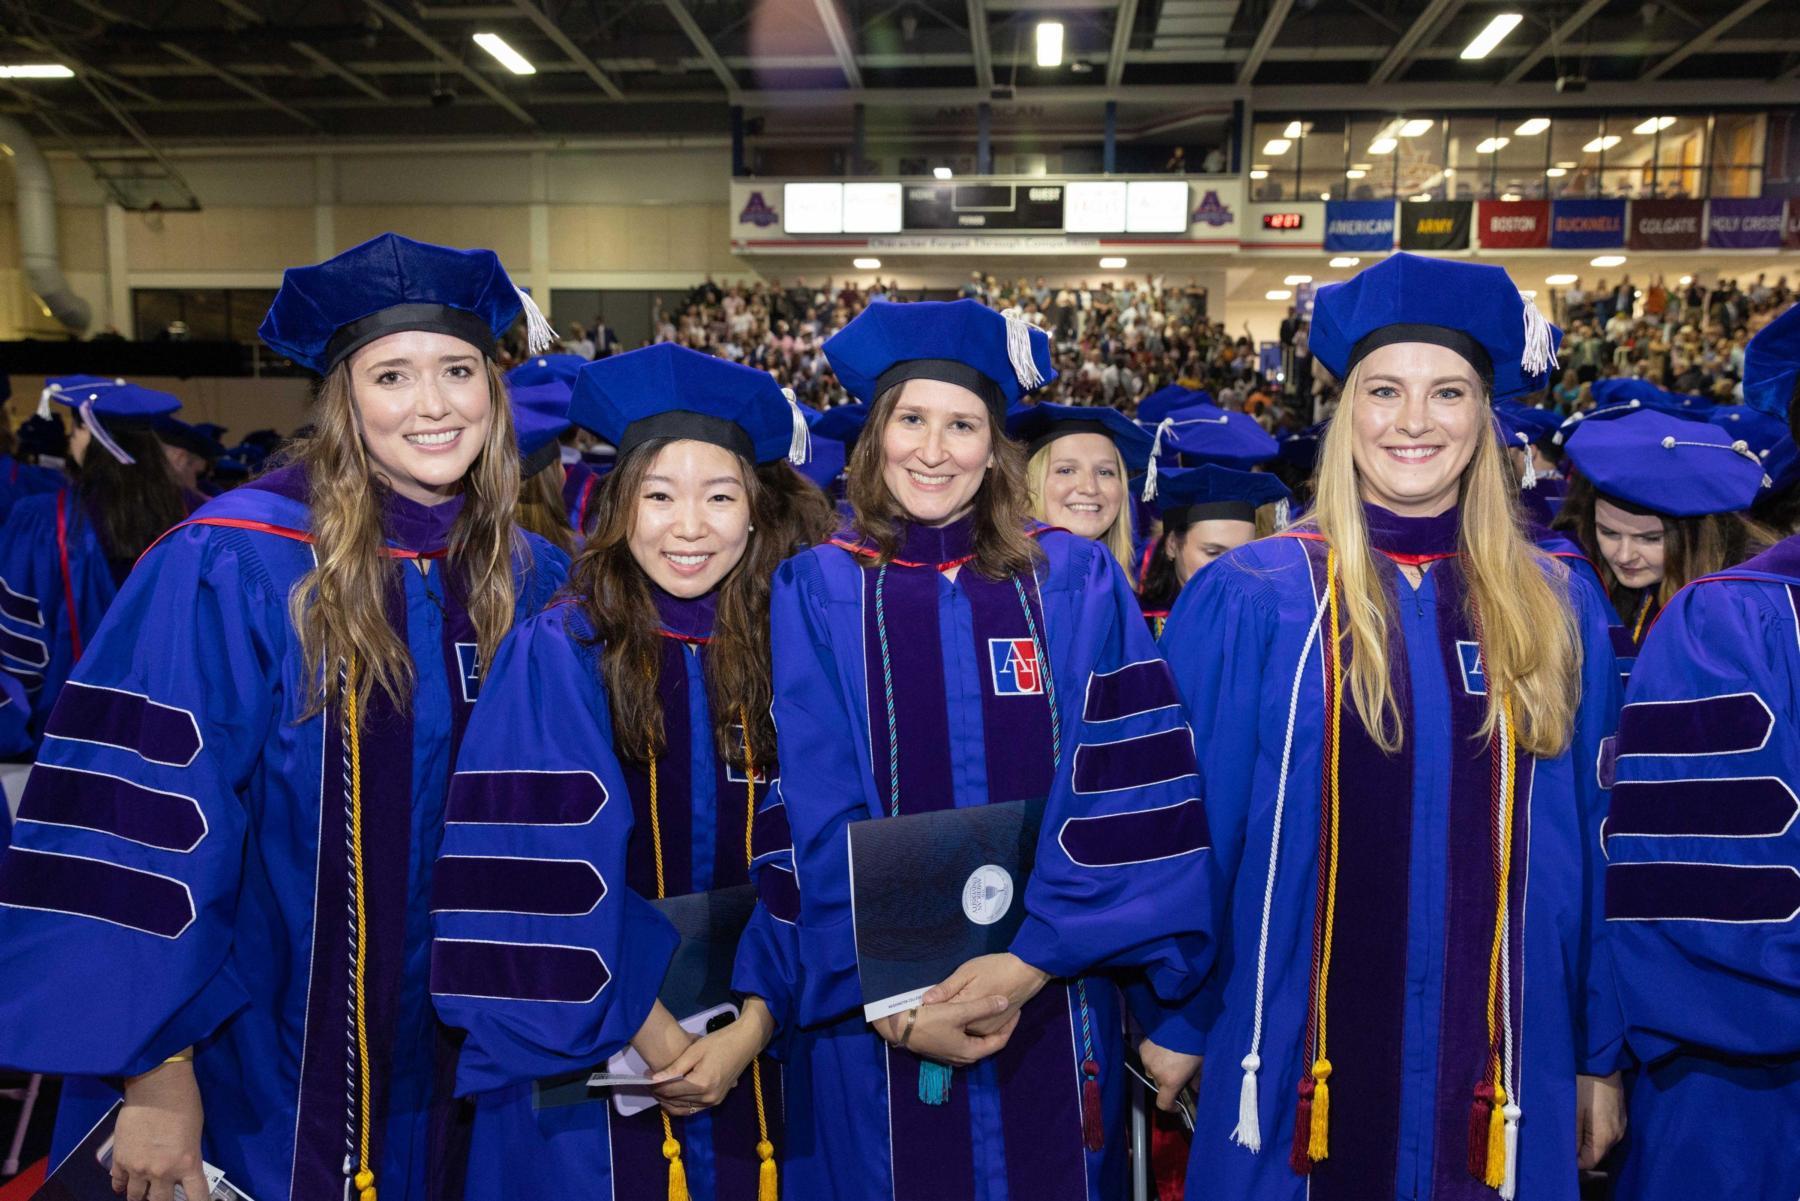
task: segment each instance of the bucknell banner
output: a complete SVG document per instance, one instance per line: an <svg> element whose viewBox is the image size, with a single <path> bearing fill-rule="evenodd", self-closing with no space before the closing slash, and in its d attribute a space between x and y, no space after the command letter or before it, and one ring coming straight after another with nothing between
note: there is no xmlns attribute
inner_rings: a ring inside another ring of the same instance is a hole
<svg viewBox="0 0 1800 1201"><path fill-rule="evenodd" d="M1486 249L1530 249L1547 247L1549 243L1550 203L1542 200L1492 201L1479 202L1477 213L1480 246Z"/></svg>
<svg viewBox="0 0 1800 1201"><path fill-rule="evenodd" d="M1580 199L1553 201L1550 245L1557 248L1588 249L1620 247L1625 244L1626 201L1611 199Z"/></svg>
<svg viewBox="0 0 1800 1201"><path fill-rule="evenodd" d="M1410 201L1400 205L1401 230L1400 243L1402 250L1459 250L1468 248L1469 242L1473 202L1459 200L1422 202Z"/></svg>
<svg viewBox="0 0 1800 1201"><path fill-rule="evenodd" d="M1700 248L1702 244L1704 205L1703 201L1684 199L1647 199L1631 201L1629 212L1630 223L1628 245L1633 250L1687 250Z"/></svg>

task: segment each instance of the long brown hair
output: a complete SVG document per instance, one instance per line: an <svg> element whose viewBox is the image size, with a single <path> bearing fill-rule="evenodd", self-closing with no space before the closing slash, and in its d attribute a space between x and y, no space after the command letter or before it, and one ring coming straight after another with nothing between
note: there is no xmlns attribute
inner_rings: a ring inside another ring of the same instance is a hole
<svg viewBox="0 0 1800 1201"><path fill-rule="evenodd" d="M310 677L322 678L327 667L353 656L359 662L357 700L364 705L377 684L398 708L407 706L416 677L408 648L389 622L386 609L389 586L407 565L383 554L382 498L392 488L372 463L361 433L349 365L345 361L325 376L318 389L314 433L291 448L291 459L306 467L316 565L298 581L289 599L290 618L301 639L303 659ZM491 413L486 439L460 484L466 500L452 530L444 568L455 575L477 636L479 662L490 663L515 614L514 557L527 564L530 552L515 526L519 486L516 441L503 377L495 364L484 359ZM319 712L336 683L329 681L306 712Z"/></svg>
<svg viewBox="0 0 1800 1201"><path fill-rule="evenodd" d="M1503 698L1514 700L1518 744L1536 757L1555 757L1568 746L1579 701L1582 646L1567 593L1566 570L1528 543L1520 527L1513 475L1487 414L1486 396L1474 453L1460 480L1460 559L1467 582L1468 617L1480 628L1489 699L1482 734L1492 737L1500 719ZM1319 456L1314 507L1309 520L1336 552L1348 617L1350 693L1357 712L1374 741L1390 753L1400 748L1404 733L1389 677L1389 601L1376 571L1353 453L1355 407L1359 402L1359 369L1353 368L1345 381L1338 410L1326 431Z"/></svg>
<svg viewBox="0 0 1800 1201"><path fill-rule="evenodd" d="M81 461L75 468L76 489L94 519L102 548L110 560L128 565L140 557L150 544L187 515L181 487L171 471L163 447L150 428L140 423L112 422L106 429L115 442L136 461L131 464L122 464L95 438L91 439Z"/></svg>
<svg viewBox="0 0 1800 1201"><path fill-rule="evenodd" d="M976 494L974 507L975 529L971 567L993 580L1032 571L1043 554L1029 533L1031 510L1024 446L1007 436L999 423L989 423L993 464ZM846 474L846 495L853 509L853 531L875 547L879 564L889 562L898 551L905 515L884 479L885 455L883 435L906 384L902 382L883 391L872 406L862 434L849 457Z"/></svg>
<svg viewBox="0 0 1800 1201"><path fill-rule="evenodd" d="M1663 577L1657 588L1657 604L1665 607L1677 592L1694 580L1739 564L1775 544L1782 536L1744 513L1735 512L1679 517L1659 514L1608 496L1607 502L1629 512L1658 516L1662 522L1664 553ZM1554 526L1573 535L1597 571L1616 610L1623 616L1640 600L1640 593L1621 584L1600 549L1596 529L1595 503L1601 496L1588 479L1578 475L1572 478Z"/></svg>
<svg viewBox="0 0 1800 1201"><path fill-rule="evenodd" d="M563 471L560 463L554 462L521 481L519 493L519 504L516 518L520 527L543 538L572 558L577 553L578 543L571 525L561 486Z"/></svg>
<svg viewBox="0 0 1800 1201"><path fill-rule="evenodd" d="M769 602L773 572L799 543L824 539L829 531L818 504L792 503L796 475L784 460L757 468L737 457L754 528L743 555L719 584L714 630L708 644L705 673L717 751L723 761L743 765L744 747L733 726L742 719L755 765L761 771L776 761L776 736L770 713L772 690L769 625ZM653 585L632 555L629 545L644 479L662 449L675 440L658 437L634 447L598 485L599 520L570 573L567 589L602 644L601 672L608 691L616 752L636 762L663 753L665 732L657 678L661 662L660 620L653 599ZM818 490L801 478L798 483L816 494Z"/></svg>

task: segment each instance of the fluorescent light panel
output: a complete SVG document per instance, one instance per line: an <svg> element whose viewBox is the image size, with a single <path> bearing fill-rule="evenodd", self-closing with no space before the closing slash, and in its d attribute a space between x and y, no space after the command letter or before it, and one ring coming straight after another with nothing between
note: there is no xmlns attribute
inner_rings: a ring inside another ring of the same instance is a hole
<svg viewBox="0 0 1800 1201"><path fill-rule="evenodd" d="M1360 258L1356 256L1338 256L1331 259L1328 265L1333 268L1343 269L1355 267L1360 264Z"/></svg>
<svg viewBox="0 0 1800 1201"><path fill-rule="evenodd" d="M875 270L881 268L881 260L877 258L855 258L853 261L853 267L859 270Z"/></svg>
<svg viewBox="0 0 1800 1201"><path fill-rule="evenodd" d="M1036 25L1036 64L1042 68L1052 68L1060 66L1063 60L1064 28L1062 22L1042 21Z"/></svg>
<svg viewBox="0 0 1800 1201"><path fill-rule="evenodd" d="M1546 169L1545 176L1553 178L1559 178L1567 175L1569 169L1559 166Z"/></svg>
<svg viewBox="0 0 1800 1201"><path fill-rule="evenodd" d="M1672 116L1647 118L1633 128L1633 132L1640 135L1651 135L1675 125L1677 119Z"/></svg>
<svg viewBox="0 0 1800 1201"><path fill-rule="evenodd" d="M1256 169L1249 172L1249 177L1253 180L1262 180L1267 179L1269 172L1265 169Z"/></svg>
<svg viewBox="0 0 1800 1201"><path fill-rule="evenodd" d="M1276 138L1268 140L1263 148L1263 154L1270 157L1276 157L1286 154L1291 147L1291 140L1286 138Z"/></svg>
<svg viewBox="0 0 1800 1201"><path fill-rule="evenodd" d="M1498 137L1491 137L1480 142L1476 147L1476 153L1481 154L1489 154L1494 153L1510 144L1510 138L1502 136Z"/></svg>
<svg viewBox="0 0 1800 1201"><path fill-rule="evenodd" d="M69 67L59 64L18 64L16 65L0 65L0 78L17 79L65 79L74 77L74 72Z"/></svg>
<svg viewBox="0 0 1800 1201"><path fill-rule="evenodd" d="M1591 260L1591 266L1598 268L1610 268L1624 265L1628 261L1625 255L1600 255Z"/></svg>
<svg viewBox="0 0 1800 1201"><path fill-rule="evenodd" d="M1290 122L1286 127L1282 136L1288 139L1297 139L1304 136L1304 130L1301 122L1297 120Z"/></svg>
<svg viewBox="0 0 1800 1201"><path fill-rule="evenodd" d="M1386 155L1392 153L1397 148L1397 140L1392 137L1380 137L1371 142L1368 151L1371 155Z"/></svg>
<svg viewBox="0 0 1800 1201"><path fill-rule="evenodd" d="M947 166L939 166L933 168L933 174L936 179L941 180L947 180L953 178L953 169Z"/></svg>
<svg viewBox="0 0 1800 1201"><path fill-rule="evenodd" d="M1307 284L1313 282L1313 277L1308 274L1292 274L1285 277L1283 283L1290 286L1302 284Z"/></svg>
<svg viewBox="0 0 1800 1201"><path fill-rule="evenodd" d="M1411 138L1420 136L1430 131L1435 123L1429 119L1411 119L1404 122L1398 131L1400 137Z"/></svg>
<svg viewBox="0 0 1800 1201"><path fill-rule="evenodd" d="M1489 24L1461 51L1460 58L1466 60L1477 60L1485 58L1507 35L1521 23L1522 15L1518 13L1501 13L1492 18Z"/></svg>
<svg viewBox="0 0 1800 1201"><path fill-rule="evenodd" d="M1617 145L1623 139L1618 135L1605 135L1591 140L1583 146L1583 150L1588 153L1596 153L1610 149Z"/></svg>
<svg viewBox="0 0 1800 1201"><path fill-rule="evenodd" d="M1346 178L1354 180L1365 178L1367 174L1367 170L1352 168L1346 170L1345 174Z"/></svg>
<svg viewBox="0 0 1800 1201"><path fill-rule="evenodd" d="M535 66L497 34L491 33L477 33L472 37L476 43L511 72L517 75L529 75L537 73Z"/></svg>
<svg viewBox="0 0 1800 1201"><path fill-rule="evenodd" d="M1104 257L1099 260L1100 268L1106 270L1122 270L1128 266L1128 260L1123 257Z"/></svg>
<svg viewBox="0 0 1800 1201"><path fill-rule="evenodd" d="M1546 277L1545 281L1546 285L1553 287L1569 286L1574 284L1578 277L1574 274L1557 274Z"/></svg>
<svg viewBox="0 0 1800 1201"><path fill-rule="evenodd" d="M1268 290L1265 294L1265 299L1272 301L1279 301L1291 299L1293 294L1291 290L1283 289Z"/></svg>
<svg viewBox="0 0 1800 1201"><path fill-rule="evenodd" d="M1519 136L1536 136L1546 131L1551 123L1549 118L1535 117L1522 122L1514 131Z"/></svg>

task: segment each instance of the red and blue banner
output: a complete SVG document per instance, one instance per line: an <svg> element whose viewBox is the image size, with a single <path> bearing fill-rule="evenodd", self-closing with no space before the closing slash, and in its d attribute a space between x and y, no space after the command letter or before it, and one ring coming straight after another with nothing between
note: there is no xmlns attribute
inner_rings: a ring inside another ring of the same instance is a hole
<svg viewBox="0 0 1800 1201"><path fill-rule="evenodd" d="M1550 246L1555 248L1586 249L1621 247L1625 245L1626 219L1626 201L1610 199L1555 200L1552 206Z"/></svg>

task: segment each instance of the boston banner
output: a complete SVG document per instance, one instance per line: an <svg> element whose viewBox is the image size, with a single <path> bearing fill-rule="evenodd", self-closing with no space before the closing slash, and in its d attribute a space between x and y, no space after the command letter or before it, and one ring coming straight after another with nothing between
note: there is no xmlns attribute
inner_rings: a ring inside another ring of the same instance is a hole
<svg viewBox="0 0 1800 1201"><path fill-rule="evenodd" d="M1629 208L1630 226L1628 245L1632 250L1683 250L1698 249L1702 244L1704 205L1702 201L1686 199L1646 199L1632 201Z"/></svg>
<svg viewBox="0 0 1800 1201"><path fill-rule="evenodd" d="M1461 200L1450 201L1408 202L1400 205L1401 226L1400 245L1404 250L1466 250L1469 244L1473 202Z"/></svg>
<svg viewBox="0 0 1800 1201"><path fill-rule="evenodd" d="M1549 240L1550 202L1541 200L1501 201L1482 200L1477 207L1477 223L1479 242L1484 249L1530 249L1547 247Z"/></svg>
<svg viewBox="0 0 1800 1201"><path fill-rule="evenodd" d="M1358 251L1383 252L1393 249L1395 233L1394 201L1340 201L1326 203L1324 243L1323 249L1327 251Z"/></svg>
<svg viewBox="0 0 1800 1201"><path fill-rule="evenodd" d="M1550 245L1557 248L1584 249L1619 247L1625 244L1626 201L1609 199L1577 199L1553 201Z"/></svg>
<svg viewBox="0 0 1800 1201"><path fill-rule="evenodd" d="M1782 245L1784 223L1783 218L1784 201L1779 197L1754 199L1716 199L1709 202L1708 227L1708 246L1720 249L1776 249Z"/></svg>

